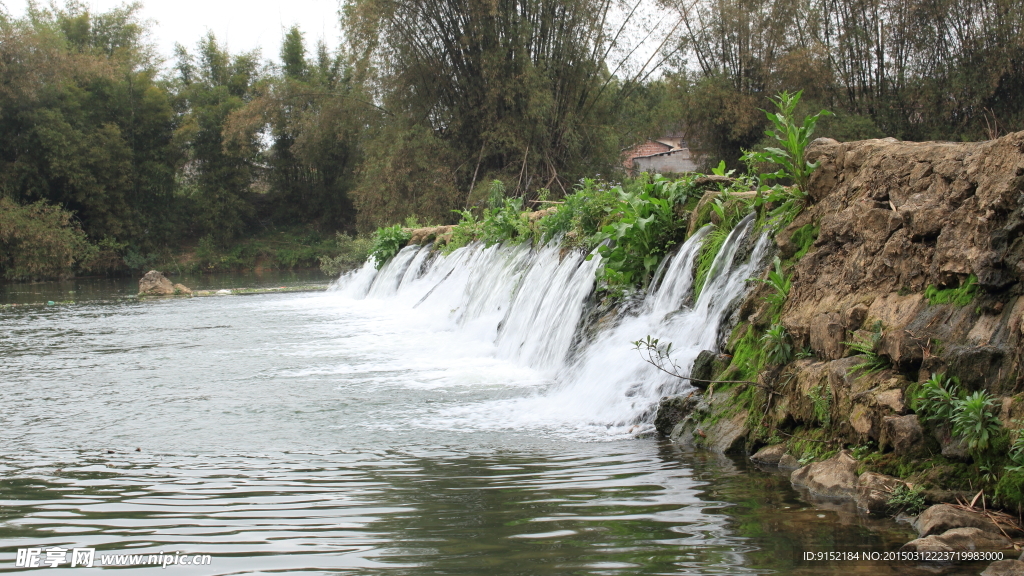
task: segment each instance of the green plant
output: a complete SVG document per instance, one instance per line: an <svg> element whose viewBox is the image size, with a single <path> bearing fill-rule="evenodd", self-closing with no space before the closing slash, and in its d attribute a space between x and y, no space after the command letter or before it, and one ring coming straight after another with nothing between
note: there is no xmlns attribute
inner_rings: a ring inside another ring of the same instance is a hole
<svg viewBox="0 0 1024 576"><path fill-rule="evenodd" d="M764 349L765 359L769 364L780 365L788 363L792 358L792 347L789 340L789 336L784 326L777 324L773 324L765 333L761 339L764 344Z"/></svg>
<svg viewBox="0 0 1024 576"><path fill-rule="evenodd" d="M966 397L956 405L952 420L954 434L966 442L968 450L976 454L983 452L989 448L991 439L998 433L1002 425L998 417L993 414L994 400L986 391L976 391Z"/></svg>
<svg viewBox="0 0 1024 576"><path fill-rule="evenodd" d="M865 357L864 361L850 368L850 374L860 371L867 373L871 373L886 369L892 365L889 359L877 352L878 346L882 336L882 327L880 322L876 322L873 328L871 336L866 340L847 342L843 344L850 346L852 350Z"/></svg>
<svg viewBox="0 0 1024 576"><path fill-rule="evenodd" d="M802 94L802 90L792 94L785 90L772 99L777 112L764 111L769 121L773 124L774 128L764 133L778 141L782 147L768 147L762 152L749 152L744 155L744 160L762 163L769 162L781 166L778 172L763 175L767 179L791 178L801 192L806 192L808 179L819 164L806 161L804 156L815 127L820 117L832 114L824 109L816 114L805 117L802 124L797 124L793 116Z"/></svg>
<svg viewBox="0 0 1024 576"><path fill-rule="evenodd" d="M748 203L739 199L730 199L727 192L723 192L722 196L716 198L714 203L707 203L718 217L718 222L715 227L704 239L697 260L697 266L694 281L694 298L699 297L707 280L713 276L715 271L713 267L716 259L731 232L746 215L750 207Z"/></svg>
<svg viewBox="0 0 1024 576"><path fill-rule="evenodd" d="M911 406L923 421L938 422L947 422L952 419L961 401L962 393L958 380L954 377L948 378L943 374L933 374L911 397Z"/></svg>
<svg viewBox="0 0 1024 576"><path fill-rule="evenodd" d="M1016 439L1012 445L1009 452L1009 456L1010 462L1014 465L1006 467L1006 471L1011 472L1019 472L1024 473L1024 430L1019 429L1014 431L1016 435Z"/></svg>
<svg viewBox="0 0 1024 576"><path fill-rule="evenodd" d="M854 459L859 460L876 451L877 447L873 441L869 441L867 444L855 446L851 450L851 454Z"/></svg>
<svg viewBox="0 0 1024 576"><path fill-rule="evenodd" d="M930 305L947 304L953 304L960 307L968 305L973 299L977 293L978 288L977 277L972 273L963 284L955 288L939 289L933 285L929 285L926 289L924 295Z"/></svg>
<svg viewBox="0 0 1024 576"><path fill-rule="evenodd" d="M367 260L371 246L371 239L365 236L355 237L339 232L336 236L335 242L337 251L336 256L322 255L319 258L320 269L327 275L336 276L345 271L358 267Z"/></svg>
<svg viewBox="0 0 1024 576"><path fill-rule="evenodd" d="M791 278L784 273L780 259L776 256L774 259L774 269L768 272L768 279L754 279L754 281L761 282L770 285L775 291L762 299L769 303L774 312L780 311L788 296L792 283Z"/></svg>
<svg viewBox="0 0 1024 576"><path fill-rule="evenodd" d="M411 238L411 234L403 229L399 223L390 227L382 227L377 229L373 236L369 255L374 259L375 265L378 270L383 267L385 263L395 256L408 242Z"/></svg>
<svg viewBox="0 0 1024 576"><path fill-rule="evenodd" d="M807 224L793 232L790 242L799 248L792 257L792 261L798 261L808 252L813 243L818 237L820 228L813 224Z"/></svg>
<svg viewBox="0 0 1024 576"><path fill-rule="evenodd" d="M602 237L610 242L598 246L598 252L602 257L602 265L597 275L611 287L647 286L661 258L675 241L675 237L682 225L674 215L672 200L658 197L647 191L637 194L619 191L621 217L601 229Z"/></svg>
<svg viewBox="0 0 1024 576"><path fill-rule="evenodd" d="M922 487L918 486L911 488L904 484L900 484L893 489L886 503L890 511L894 514L905 513L911 515L917 515L926 508L926 504Z"/></svg>
<svg viewBox="0 0 1024 576"><path fill-rule="evenodd" d="M815 418L822 426L827 427L831 425L831 413L832 391L830 384L819 385L812 388L808 391L808 395L811 399Z"/></svg>

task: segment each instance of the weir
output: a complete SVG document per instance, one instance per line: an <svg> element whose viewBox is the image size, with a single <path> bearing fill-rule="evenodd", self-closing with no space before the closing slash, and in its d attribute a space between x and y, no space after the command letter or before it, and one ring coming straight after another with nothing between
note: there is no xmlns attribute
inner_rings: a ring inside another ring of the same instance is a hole
<svg viewBox="0 0 1024 576"><path fill-rule="evenodd" d="M673 344L673 359L687 375L701 350L719 350L731 313L766 259L771 244L766 234L753 238L754 216L750 214L733 229L718 252L699 298L693 299L695 262L712 226L699 230L677 249L664 258L649 290L608 311L599 308L595 297L596 277L601 258L595 251L590 259L583 252L561 250L557 239L538 248L527 243L510 246L473 243L445 256L427 246L407 246L378 271L371 262L339 278L330 289L347 298L384 300L400 307L426 310L446 319L451 330L469 330L493 341L496 356L539 371L552 383L536 396L504 400L486 407L474 406L466 410L484 411L497 420L544 427L566 425L606 430L612 436L652 431L653 409L662 396L685 392L691 385L644 362L631 343L648 335Z"/></svg>

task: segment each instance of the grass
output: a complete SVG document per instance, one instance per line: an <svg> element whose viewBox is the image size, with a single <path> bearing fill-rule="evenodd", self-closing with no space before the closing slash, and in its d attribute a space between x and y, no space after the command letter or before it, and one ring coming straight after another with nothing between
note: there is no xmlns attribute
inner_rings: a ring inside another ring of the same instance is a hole
<svg viewBox="0 0 1024 576"><path fill-rule="evenodd" d="M934 285L929 285L924 292L925 297L931 305L949 304L953 304L959 307L963 307L971 303L977 293L978 289L977 277L971 274L963 284L954 288L939 289Z"/></svg>

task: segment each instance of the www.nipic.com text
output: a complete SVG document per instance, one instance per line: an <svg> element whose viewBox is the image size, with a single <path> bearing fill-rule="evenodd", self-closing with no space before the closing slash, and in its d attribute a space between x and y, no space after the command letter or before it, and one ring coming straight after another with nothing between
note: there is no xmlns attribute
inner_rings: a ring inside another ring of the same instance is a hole
<svg viewBox="0 0 1024 576"><path fill-rule="evenodd" d="M54 547L45 549L41 548L21 548L17 550L16 567L40 568L45 567L57 567L65 565L73 567L159 565L165 568L172 565L211 565L211 555L173 553L143 554L102 554L97 558L95 548L76 548L70 549Z"/></svg>

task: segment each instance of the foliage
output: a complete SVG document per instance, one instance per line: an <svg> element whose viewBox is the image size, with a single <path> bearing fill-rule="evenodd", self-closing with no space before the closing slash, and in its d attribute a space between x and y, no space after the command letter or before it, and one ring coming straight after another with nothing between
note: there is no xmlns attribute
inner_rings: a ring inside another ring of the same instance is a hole
<svg viewBox="0 0 1024 576"><path fill-rule="evenodd" d="M994 400L986 391L976 391L959 402L952 417L953 433L964 440L967 444L968 450L977 454L988 449L992 438L998 433L1002 425L998 417L993 413Z"/></svg>
<svg viewBox="0 0 1024 576"><path fill-rule="evenodd" d="M0 195L0 271L6 280L27 280L70 277L77 268L89 262L96 252L96 247L90 244L70 212L57 206L49 205L41 201L23 207Z"/></svg>
<svg viewBox="0 0 1024 576"><path fill-rule="evenodd" d="M953 304L959 307L967 306L973 299L977 292L978 288L977 277L972 273L961 286L955 288L939 289L933 285L929 285L926 289L924 295L930 305L947 304Z"/></svg>
<svg viewBox="0 0 1024 576"><path fill-rule="evenodd" d="M580 248L588 252L596 247L601 241L601 229L609 223L620 202L619 190L605 182L587 178L580 180L573 193L564 197L561 205L557 206L557 210L541 219L538 224L541 232L541 240L546 243L557 237L561 237L562 245L573 248Z"/></svg>
<svg viewBox="0 0 1024 576"><path fill-rule="evenodd" d="M867 340L861 340L849 342L844 342L844 344L850 346L852 350L865 357L864 361L850 368L851 373L862 371L868 374L889 368L891 364L890 360L886 357L878 353L877 349L882 336L882 327L880 322L876 322L871 334Z"/></svg>
<svg viewBox="0 0 1024 576"><path fill-rule="evenodd" d="M906 485L901 483L893 489L886 503L890 511L895 514L904 513L911 515L916 515L923 511L926 507L922 486L915 486L911 488Z"/></svg>
<svg viewBox="0 0 1024 576"><path fill-rule="evenodd" d="M790 242L799 248L792 257L792 261L798 261L808 252L813 243L817 238L820 230L819 226L812 224L807 224L793 232Z"/></svg>
<svg viewBox="0 0 1024 576"><path fill-rule="evenodd" d="M532 234L528 220L522 210L522 198L496 198L494 206L486 210L479 227L479 239L489 246L500 242L520 243L530 238Z"/></svg>
<svg viewBox="0 0 1024 576"><path fill-rule="evenodd" d="M792 358L792 346L784 326L777 324L773 324L765 333L761 338L764 345L764 355L765 359L769 364L776 365L780 365L788 363Z"/></svg>
<svg viewBox="0 0 1024 576"><path fill-rule="evenodd" d="M830 384L826 383L824 386L820 385L812 388L808 391L808 395L811 399L815 418L822 426L827 427L831 424L831 413L832 391Z"/></svg>
<svg viewBox="0 0 1024 576"><path fill-rule="evenodd" d="M363 236L352 236L342 233L337 233L335 242L337 246L338 255L324 255L319 257L320 269L329 276L336 276L341 273L358 267L367 260L372 243L370 238Z"/></svg>
<svg viewBox="0 0 1024 576"><path fill-rule="evenodd" d="M379 270L405 246L411 238L411 234L402 228L399 223L389 227L382 227L377 229L372 238L372 245L368 255L374 259L375 267Z"/></svg>
<svg viewBox="0 0 1024 576"><path fill-rule="evenodd" d="M661 258L675 242L683 224L674 216L673 199L659 197L646 190L640 193L631 193L619 190L618 219L601 228L602 238L611 242L598 246L598 252L603 257L598 275L611 288L624 288L636 285L647 286Z"/></svg>
<svg viewBox="0 0 1024 576"><path fill-rule="evenodd" d="M816 162L807 162L805 158L805 150L810 141L815 127L820 117L832 114L825 110L813 115L806 116L801 124L797 123L794 117L797 105L802 95L802 91L791 94L785 90L772 99L777 111L774 113L765 111L767 118L773 124L774 129L767 131L766 135L778 141L783 148L769 147L762 152L748 152L743 158L755 162L776 164L781 167L779 171L763 175L764 178L773 179L790 178L800 192L806 193L809 177L820 164Z"/></svg>
<svg viewBox="0 0 1024 576"><path fill-rule="evenodd" d="M769 271L767 279L754 279L754 281L761 282L769 285L774 289L774 293L764 297L763 299L770 304L772 310L776 313L781 310L788 296L791 286L792 281L790 277L783 272L781 261L777 256L773 260L774 265L774 269Z"/></svg>
<svg viewBox="0 0 1024 576"><path fill-rule="evenodd" d="M934 374L911 396L911 406L923 421L937 422L941 423L950 421L958 407L963 395L959 385L959 381L954 377L947 378L944 374Z"/></svg>

